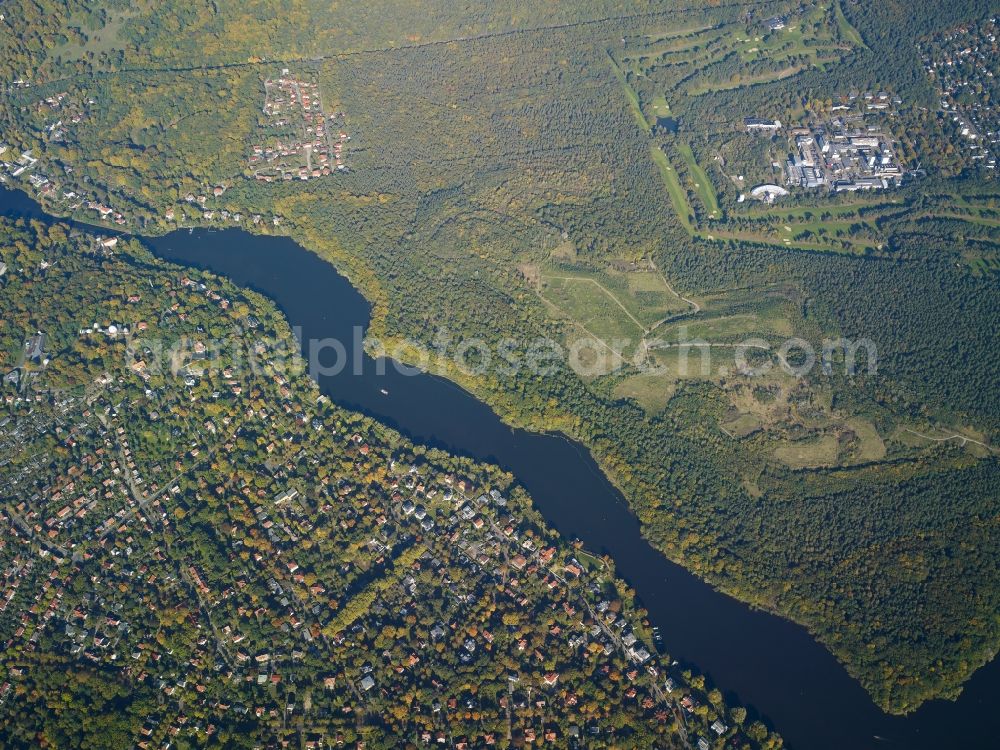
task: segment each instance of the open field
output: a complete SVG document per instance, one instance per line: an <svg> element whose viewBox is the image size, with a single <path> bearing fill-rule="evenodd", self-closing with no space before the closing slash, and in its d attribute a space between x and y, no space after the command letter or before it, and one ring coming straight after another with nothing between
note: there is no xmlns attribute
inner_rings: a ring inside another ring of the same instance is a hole
<svg viewBox="0 0 1000 750"><path fill-rule="evenodd" d="M753 219L767 218L787 222L808 222L816 220L828 223L833 220L869 222L890 214L902 216L911 211L914 218L934 218L951 219L992 226L1000 219L1000 196L967 196L957 193L925 196L926 204L922 206L911 196L881 194L874 197L827 204L821 203L809 206L785 207L781 205L751 208L737 214Z"/></svg>
<svg viewBox="0 0 1000 750"><path fill-rule="evenodd" d="M865 463L879 461L885 458L887 452L883 440L872 423L860 418L854 418L847 421L847 425L854 433L860 443L852 458L855 463Z"/></svg>
<svg viewBox="0 0 1000 750"><path fill-rule="evenodd" d="M616 385L613 394L616 398L625 399L631 399L650 415L656 414L664 409L676 390L677 379L667 376L642 374L629 377Z"/></svg>
<svg viewBox="0 0 1000 750"><path fill-rule="evenodd" d="M710 179L704 170L698 163L692 150L688 143L682 143L678 145L678 149L685 161L693 180L696 191L706 210L708 219L713 220L722 218L722 212L719 206L717 195Z"/></svg>
<svg viewBox="0 0 1000 750"><path fill-rule="evenodd" d="M678 384L682 381L713 379L718 376L712 366L712 357L702 357L701 349L693 347L685 352L678 348L656 350L653 354L654 371L633 375L626 378L616 385L614 392L615 398L632 399L649 414L655 414L662 410L676 391Z"/></svg>
<svg viewBox="0 0 1000 750"><path fill-rule="evenodd" d="M1000 228L1000 219L986 216L979 212L973 213L952 213L945 211L938 211L940 212L927 213L917 217L920 219L936 219L958 221L990 228Z"/></svg>
<svg viewBox="0 0 1000 750"><path fill-rule="evenodd" d="M778 205L762 208L755 208L748 211L747 215L752 218L773 218L785 221L802 220L808 221L818 217L844 218L859 217L862 210L873 210L897 208L906 204L902 198L889 196L879 196L877 199L846 203L789 208Z"/></svg>
<svg viewBox="0 0 1000 750"><path fill-rule="evenodd" d="M669 34L650 35L628 47L620 57L622 76L625 70L655 82L662 92L680 91L689 97L772 82L793 76L810 67L836 62L855 48L864 46L861 37L849 24L836 3L824 3L799 14L790 14L785 28L771 31L758 20L749 29L742 21ZM638 106L642 112L654 102L638 99ZM731 70L734 59L739 63L736 71Z"/></svg>
<svg viewBox="0 0 1000 750"><path fill-rule="evenodd" d="M739 439L750 435L761 429L761 423L757 416L750 414L741 414L737 417L727 422L722 423L720 427L733 437Z"/></svg>
<svg viewBox="0 0 1000 750"><path fill-rule="evenodd" d="M627 68L635 75L645 75L654 68L688 64L693 52L699 52L703 55L708 55L713 47L717 47L729 32L726 27L713 25L674 33L647 35L645 43L626 50L621 59Z"/></svg>
<svg viewBox="0 0 1000 750"><path fill-rule="evenodd" d="M539 293L542 298L557 308L586 332L603 341L615 352L626 356L637 347L645 332L640 323L619 303L617 299L599 284L589 279L581 278L543 276Z"/></svg>
<svg viewBox="0 0 1000 750"><path fill-rule="evenodd" d="M716 92L726 91L778 82L795 76L813 66L820 66L840 59L833 57L815 58L811 63L802 63L786 66L777 70L753 75L739 75L724 81L720 80L703 83L699 85L689 87L687 93L691 96L702 96Z"/></svg>
<svg viewBox="0 0 1000 750"><path fill-rule="evenodd" d="M628 99L630 109L637 123L641 129L648 130L650 126L644 113L638 96L634 90L629 84L625 75L614 57L609 53L608 58L613 71L625 93Z"/></svg>
<svg viewBox="0 0 1000 750"><path fill-rule="evenodd" d="M951 444L960 446L976 457L983 458L1000 452L990 444L985 435L978 431L965 427L929 427L917 425L912 427L900 427L889 437L892 441L908 447L925 448L932 446L945 446Z"/></svg>
<svg viewBox="0 0 1000 750"><path fill-rule="evenodd" d="M661 95L655 95L651 103L654 117L669 117L671 114L671 110L665 96Z"/></svg>
<svg viewBox="0 0 1000 750"><path fill-rule="evenodd" d="M684 227L693 236L697 233L693 223L693 215L690 208L685 191L681 185L676 171L672 166L663 150L655 144L651 144L651 154L654 162L658 168L676 214Z"/></svg>
<svg viewBox="0 0 1000 750"><path fill-rule="evenodd" d="M792 442L783 442L775 448L774 455L777 460L793 469L803 469L837 465L839 450L839 443L836 435L822 435Z"/></svg>
<svg viewBox="0 0 1000 750"><path fill-rule="evenodd" d="M665 319L688 311L689 306L668 288L662 277L656 271L619 271L609 268L604 275L604 285L609 287L619 301L636 316L647 329L653 329Z"/></svg>
<svg viewBox="0 0 1000 750"><path fill-rule="evenodd" d="M856 248L860 250L877 250L885 241L884 233L879 225L886 220L910 220L919 223L931 221L952 221L992 229L1000 227L1000 211L992 207L977 205L957 195L934 201L933 206L921 206L911 198L885 196L874 200L845 204L837 203L825 204L821 202L809 207L784 208L779 206L752 210L746 213L763 232L783 232L794 243L832 240L846 248ZM980 271L988 270L989 264L976 264Z"/></svg>
<svg viewBox="0 0 1000 750"><path fill-rule="evenodd" d="M817 239L835 239L865 249L877 247L884 240L879 235L879 230L874 224L863 221L841 220L834 220L824 221L814 220L795 224L787 224L782 227L794 241L807 241Z"/></svg>
<svg viewBox="0 0 1000 750"><path fill-rule="evenodd" d="M601 272L573 267L553 266L540 271L538 292L544 301L560 311L584 331L602 340L615 352L627 356L633 353L647 334L666 320L690 310L689 304L678 297L654 269L628 270L607 269Z"/></svg>
<svg viewBox="0 0 1000 750"><path fill-rule="evenodd" d="M733 240L814 252L853 255L861 255L876 246L872 242L844 237L827 240L812 241L808 238L796 237L791 227L783 228L787 234L783 237L750 231L700 230L696 233L699 237L710 241Z"/></svg>
<svg viewBox="0 0 1000 750"><path fill-rule="evenodd" d="M788 319L779 317L771 319L753 314L728 315L701 317L666 327L657 333L669 341L683 332L686 338L703 340L713 343L737 343L746 337L762 335L788 336L792 333L791 323Z"/></svg>
<svg viewBox="0 0 1000 750"><path fill-rule="evenodd" d="M848 21L845 16L841 4L842 0L833 0L833 7L838 29L842 38L855 46L860 47L867 48L861 35Z"/></svg>

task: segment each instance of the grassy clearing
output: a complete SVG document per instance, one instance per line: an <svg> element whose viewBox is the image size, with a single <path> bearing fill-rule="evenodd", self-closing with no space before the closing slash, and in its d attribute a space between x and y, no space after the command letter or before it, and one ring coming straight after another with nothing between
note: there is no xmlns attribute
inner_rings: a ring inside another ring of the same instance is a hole
<svg viewBox="0 0 1000 750"><path fill-rule="evenodd" d="M839 32L842 38L854 45L861 48L868 49L868 48L860 34L849 22L845 16L841 4L841 0L833 0L834 14Z"/></svg>
<svg viewBox="0 0 1000 750"><path fill-rule="evenodd" d="M58 48L58 53L65 61L83 60L89 55L99 58L102 54L111 52L122 47L123 43L119 37L119 32L132 18L140 12L137 8L109 13L106 25L98 31L87 30L82 17L74 18L70 25L81 29L85 29L83 33L87 36L87 41L82 44L71 42L65 43Z"/></svg>
<svg viewBox="0 0 1000 750"><path fill-rule="evenodd" d="M1000 195L991 193L981 194L964 194L959 192L928 195L928 204L913 218L917 221L932 219L958 221L993 229L1000 227Z"/></svg>
<svg viewBox="0 0 1000 750"><path fill-rule="evenodd" d="M866 420L859 418L854 418L847 421L847 425L857 436L860 444L852 458L855 463L868 463L882 460L886 455L886 447L881 437L873 424Z"/></svg>
<svg viewBox="0 0 1000 750"><path fill-rule="evenodd" d="M741 414L737 418L721 424L721 428L735 438L740 439L748 436L760 430L762 426L760 419L752 414Z"/></svg>
<svg viewBox="0 0 1000 750"><path fill-rule="evenodd" d="M714 188L706 172L698 163L692 150L688 143L682 143L678 145L678 149L685 161L694 181L694 186L699 197L706 209L708 219L713 220L720 219L722 214Z"/></svg>
<svg viewBox="0 0 1000 750"><path fill-rule="evenodd" d="M926 215L927 218L942 219L959 221L990 228L996 228L1000 227L1000 219L985 216L980 213L968 214L953 213L937 211Z"/></svg>
<svg viewBox="0 0 1000 750"><path fill-rule="evenodd" d="M786 231L791 239L795 241L804 241L832 239L852 245L863 251L869 249L877 249L884 241L877 227L873 224L859 220L847 221L815 221L804 223L786 225ZM861 231L865 234L851 233Z"/></svg>
<svg viewBox="0 0 1000 750"><path fill-rule="evenodd" d="M770 228L777 231L781 222L787 235L781 239L811 243L828 240L848 245L847 251L878 250L884 240L876 222L877 216L896 210L900 217L914 210L904 198L884 199L826 206L820 205L789 209L780 207L752 210L745 214L748 218L772 221ZM943 220L962 222L991 229L1000 228L1000 222L995 209L968 204L961 196L949 196L940 205L911 214L914 221Z"/></svg>
<svg viewBox="0 0 1000 750"><path fill-rule="evenodd" d="M658 334L668 340L673 332L677 334L683 329L687 338L704 340L710 343L731 343L736 342L750 335L764 335L768 334L785 335L793 328L790 320L783 318L768 319L752 314L737 315L705 318L677 324L658 332Z"/></svg>
<svg viewBox="0 0 1000 750"><path fill-rule="evenodd" d="M654 116L658 118L671 116L671 109L664 95L657 95L652 100L651 104Z"/></svg>
<svg viewBox="0 0 1000 750"><path fill-rule="evenodd" d="M635 375L624 380L615 386L614 398L632 400L650 415L655 415L664 409L675 392L677 385L677 380L671 377L654 375Z"/></svg>
<svg viewBox="0 0 1000 750"><path fill-rule="evenodd" d="M686 353L677 348L663 349L652 352L652 360L655 367L654 371L628 377L616 385L613 393L616 398L633 400L650 415L658 413L666 406L681 381L710 380L717 378L717 370L712 367L716 358L714 354L702 356L701 349L692 346Z"/></svg>
<svg viewBox="0 0 1000 750"><path fill-rule="evenodd" d="M762 37L758 36L751 39L738 39L736 48L742 60L748 63L763 59L775 62L785 61L798 56L817 56L816 45L818 40L833 42L831 35L811 36L807 34L806 29L812 29L816 22L824 20L824 8L819 7L813 14L779 31L769 33ZM831 45L826 45L828 50Z"/></svg>
<svg viewBox="0 0 1000 750"><path fill-rule="evenodd" d="M599 337L615 350L625 354L632 352L646 333L667 318L687 311L690 307L670 289L660 275L651 270L620 271L613 269L602 271L589 271L576 268L551 267L540 272L540 295L551 305L555 306L587 332ZM631 343L623 348L615 345L614 340L629 339Z"/></svg>
<svg viewBox="0 0 1000 750"><path fill-rule="evenodd" d="M609 287L619 301L634 314L647 329L654 327L666 318L689 311L690 306L676 295L666 284L663 278L658 273L637 271L627 272L608 270L604 275Z"/></svg>
<svg viewBox="0 0 1000 750"><path fill-rule="evenodd" d="M749 218L773 218L787 221L810 220L825 216L836 218L860 218L860 211L897 208L906 204L902 198L885 198L874 201L862 201L843 204L806 206L793 208L787 208L779 206L752 210L746 213Z"/></svg>
<svg viewBox="0 0 1000 750"><path fill-rule="evenodd" d="M983 432L967 427L931 427L923 425L901 426L890 436L891 440L908 447L922 448L951 445L962 447L971 454L979 458L984 458L997 454L997 449L991 447L989 441Z"/></svg>
<svg viewBox="0 0 1000 750"><path fill-rule="evenodd" d="M680 182L678 174L671 165L665 153L655 144L651 144L651 155L659 170L676 214L684 227L693 237L697 234L693 221L693 214L688 203L686 193Z"/></svg>
<svg viewBox="0 0 1000 750"><path fill-rule="evenodd" d="M790 468L795 469L802 469L828 467L837 465L839 453L839 441L835 435L824 435L820 436L791 442L784 442L776 447L773 454L776 459Z"/></svg>
<svg viewBox="0 0 1000 750"><path fill-rule="evenodd" d="M847 232L851 227L860 226L873 232L877 231L877 226L860 218L809 220L798 222L790 222L784 226L791 226L793 237L808 232L816 234L825 232L837 236L843 232Z"/></svg>
<svg viewBox="0 0 1000 750"><path fill-rule="evenodd" d="M734 240L762 244L790 249L824 253L832 253L846 255L863 255L869 249L874 248L874 244L869 241L845 238L838 238L827 241L817 241L797 240L792 238L792 233L788 233L787 237L782 239L752 232L738 232L713 230L709 232L697 232L697 236L709 240ZM845 242L846 246L838 245Z"/></svg>
<svg viewBox="0 0 1000 750"><path fill-rule="evenodd" d="M663 36L649 37L650 41L640 49L623 55L623 61L636 75L647 75L650 70L660 66L676 64L682 62L696 64L710 56L710 49L726 36L728 32L724 27L709 26L689 32Z"/></svg>
<svg viewBox="0 0 1000 750"><path fill-rule="evenodd" d="M676 85L689 95L696 96L712 92L762 84L793 76L811 66L820 66L842 59L848 45L862 48L864 42L843 16L839 5L819 5L800 17L793 15L788 27L780 31L768 32L761 27L757 33L748 36L743 23L730 23L701 30L693 33L651 37L644 46L629 51L623 58L623 64L637 75L652 76L654 71L677 78ZM734 59L743 64L734 72L728 69L728 64Z"/></svg>
<svg viewBox="0 0 1000 750"><path fill-rule="evenodd" d="M626 356L635 351L645 332L643 327L621 304L614 296L599 284L589 279L543 276L540 296L561 311L587 333L601 340L615 353Z"/></svg>
<svg viewBox="0 0 1000 750"><path fill-rule="evenodd" d="M984 257L979 257L970 262L970 265L977 276L988 276L994 274L1000 273L1000 259L994 257L990 258Z"/></svg>
<svg viewBox="0 0 1000 750"><path fill-rule="evenodd" d="M713 24L701 26L687 29L675 30L646 34L646 38L650 40L650 44L654 44L668 40L683 37L691 37L718 28Z"/></svg>
<svg viewBox="0 0 1000 750"><path fill-rule="evenodd" d="M830 62L835 62L839 58L817 58L810 63L806 63L788 66L777 71L753 76L742 76L738 74L726 81L710 81L688 89L689 96L701 96L715 92L727 91L781 81L799 74L813 65L820 65Z"/></svg>
<svg viewBox="0 0 1000 750"><path fill-rule="evenodd" d="M627 80L626 76L610 52L608 52L607 57L618 81L625 92L629 102L630 109L637 123L642 130L647 131L653 126L647 121L642 109L640 101L638 96Z"/></svg>
<svg viewBox="0 0 1000 750"><path fill-rule="evenodd" d="M610 330L626 335L634 335L643 333L643 326L621 304L614 296L599 284L589 279L557 276L542 276L542 295L566 311L578 322L588 328L600 327L606 325Z"/></svg>

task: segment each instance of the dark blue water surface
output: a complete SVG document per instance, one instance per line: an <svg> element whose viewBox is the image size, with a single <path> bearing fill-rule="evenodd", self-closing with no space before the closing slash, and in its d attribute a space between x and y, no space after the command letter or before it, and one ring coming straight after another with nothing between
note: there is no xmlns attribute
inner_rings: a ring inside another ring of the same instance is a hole
<svg viewBox="0 0 1000 750"><path fill-rule="evenodd" d="M635 588L654 625L661 627L666 652L703 672L733 700L748 706L776 729L794 750L934 750L996 747L996 721L992 714L1000 697L1000 659L976 672L957 702L933 701L906 718L885 715L828 651L799 626L779 617L755 610L719 592L658 553L642 538L637 520L583 447L559 435L536 434L508 427L485 404L452 383L431 375L403 375L391 364L379 375L374 361L363 354L361 374L348 366L338 375L318 378L322 391L338 404L370 415L421 442L502 466L517 476L549 523L569 538L580 538L590 550L611 554L621 575ZM270 296L305 340L331 338L342 341L352 362L358 326L368 326L370 305L332 266L287 238L256 236L235 228L221 231L183 230L143 241L161 258L215 272ZM25 194L0 188L0 214L47 218L36 203Z"/></svg>

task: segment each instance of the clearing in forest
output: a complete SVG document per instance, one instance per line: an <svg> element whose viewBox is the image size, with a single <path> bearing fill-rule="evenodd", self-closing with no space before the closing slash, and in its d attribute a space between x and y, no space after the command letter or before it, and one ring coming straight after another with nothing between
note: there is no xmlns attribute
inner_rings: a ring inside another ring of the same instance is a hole
<svg viewBox="0 0 1000 750"><path fill-rule="evenodd" d="M571 266L553 265L540 270L537 291L544 301L556 308L586 332L602 340L617 353L629 357L643 344L645 337L666 321L689 312L692 306L678 296L655 269L641 264L624 264L626 269L610 268L601 271Z"/></svg>
<svg viewBox="0 0 1000 750"><path fill-rule="evenodd" d="M680 143L677 148L685 161L697 194L706 210L708 219L715 220L723 217L715 190L711 181L704 169L699 165L689 143Z"/></svg>
<svg viewBox="0 0 1000 750"><path fill-rule="evenodd" d="M692 96L766 83L790 77L810 67L837 61L854 49L864 47L861 37L846 20L838 3L832 1L789 14L780 28L771 28L763 18L757 17L748 24L741 20L668 35L654 35L632 41L620 56L619 72L647 78L662 92L677 91ZM638 108L649 118L652 101L638 100Z"/></svg>

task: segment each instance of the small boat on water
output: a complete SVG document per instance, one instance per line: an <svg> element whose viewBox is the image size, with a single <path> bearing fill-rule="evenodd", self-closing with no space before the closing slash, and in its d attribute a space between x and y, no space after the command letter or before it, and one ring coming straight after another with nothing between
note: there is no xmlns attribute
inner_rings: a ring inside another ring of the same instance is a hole
<svg viewBox="0 0 1000 750"><path fill-rule="evenodd" d="M389 395L389 391L383 388L379 390L382 395Z"/></svg>

